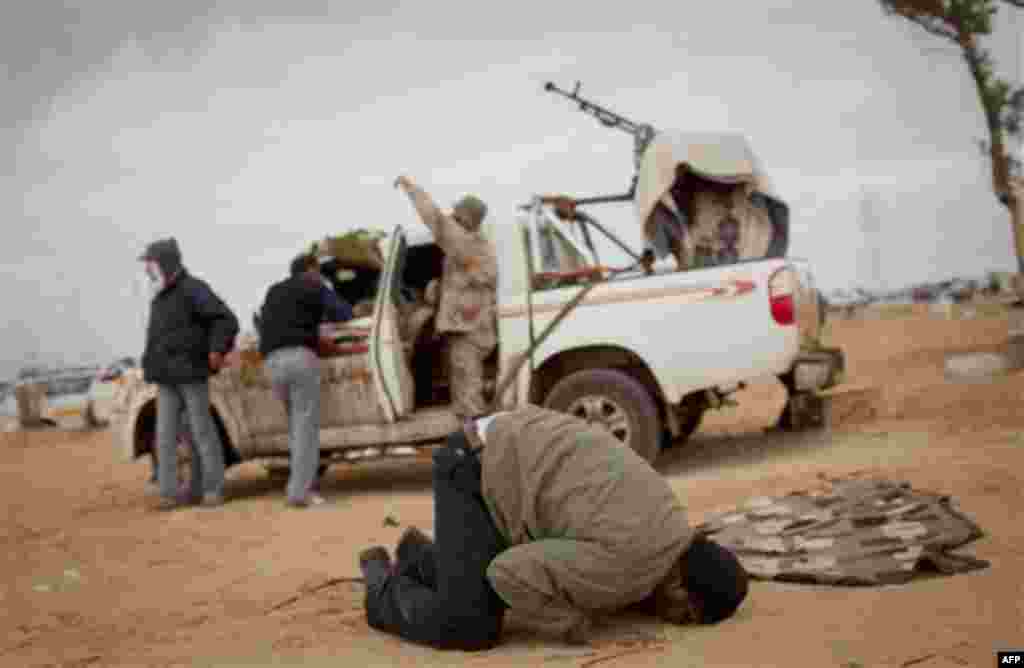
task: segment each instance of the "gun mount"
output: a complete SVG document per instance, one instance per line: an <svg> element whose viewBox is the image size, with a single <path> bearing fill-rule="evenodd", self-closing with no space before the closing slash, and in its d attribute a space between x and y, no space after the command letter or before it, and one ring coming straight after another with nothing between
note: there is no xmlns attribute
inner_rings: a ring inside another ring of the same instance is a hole
<svg viewBox="0 0 1024 668"><path fill-rule="evenodd" d="M575 200L577 204L590 204L627 201L631 200L635 193L640 163L644 153L656 134L655 128L649 124L638 123L584 98L579 95L581 85L578 80L571 92L561 89L551 82L546 82L543 89L547 92L552 92L575 102L580 110L593 116L604 126L621 130L634 137L634 173L629 192L622 195L601 196Z"/></svg>

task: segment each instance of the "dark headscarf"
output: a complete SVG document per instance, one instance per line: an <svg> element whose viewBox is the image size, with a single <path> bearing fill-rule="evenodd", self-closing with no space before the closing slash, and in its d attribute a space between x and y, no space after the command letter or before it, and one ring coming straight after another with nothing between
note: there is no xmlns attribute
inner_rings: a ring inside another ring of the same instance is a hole
<svg viewBox="0 0 1024 668"><path fill-rule="evenodd" d="M735 555L727 549L699 534L694 540L685 555L686 574L684 582L685 588L700 598L703 605L702 623L713 624L732 616L746 597L748 592L748 575Z"/></svg>

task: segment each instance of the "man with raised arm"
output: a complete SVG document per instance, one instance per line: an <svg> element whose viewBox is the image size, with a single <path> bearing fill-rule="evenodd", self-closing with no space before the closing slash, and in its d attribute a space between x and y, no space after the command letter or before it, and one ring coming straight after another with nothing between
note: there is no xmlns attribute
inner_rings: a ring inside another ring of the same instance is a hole
<svg viewBox="0 0 1024 668"><path fill-rule="evenodd" d="M444 213L427 193L406 176L400 176L394 183L407 194L421 219L433 234L435 241L444 253L444 260L435 330L446 339L450 360L450 384L454 411L461 419L481 416L486 411L483 394L484 361L497 345L496 297L498 274L498 262L494 245L481 233L481 225L487 213L487 205L473 194L463 197L448 214Z"/></svg>

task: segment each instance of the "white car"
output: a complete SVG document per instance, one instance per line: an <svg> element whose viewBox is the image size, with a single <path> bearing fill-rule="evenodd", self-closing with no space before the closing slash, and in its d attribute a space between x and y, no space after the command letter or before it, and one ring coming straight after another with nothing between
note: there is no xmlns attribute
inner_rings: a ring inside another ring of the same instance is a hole
<svg viewBox="0 0 1024 668"><path fill-rule="evenodd" d="M112 416L114 406L123 387L127 372L137 368L135 360L129 356L117 360L100 370L90 384L83 416L87 423L93 427L102 427L108 425Z"/></svg>
<svg viewBox="0 0 1024 668"><path fill-rule="evenodd" d="M3 412L9 416L37 420L43 425L55 427L65 418L76 418L84 415L88 399L88 391L95 371L95 367L71 367L54 369L41 369L20 373L18 378L12 385L3 405ZM19 401L17 394L19 388L28 385L42 386L42 394L30 403L35 407L28 409L36 414L32 416L19 416Z"/></svg>

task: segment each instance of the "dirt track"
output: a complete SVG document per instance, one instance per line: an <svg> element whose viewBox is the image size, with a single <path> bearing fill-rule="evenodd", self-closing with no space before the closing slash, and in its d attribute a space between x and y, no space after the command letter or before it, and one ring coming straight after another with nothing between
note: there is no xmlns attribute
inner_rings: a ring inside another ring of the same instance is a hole
<svg viewBox="0 0 1024 668"><path fill-rule="evenodd" d="M878 589L847 589L755 583L749 601L734 620L712 628L676 628L644 620L616 618L587 650L574 649L510 628L506 645L486 654L437 653L380 635L367 628L360 611L362 585L343 580L358 575L354 554L377 541L392 546L406 524L430 525L429 469L425 461L331 469L323 486L329 505L306 511L285 510L281 491L251 464L230 473L230 503L222 509L155 513L142 492L148 464L116 462L109 432L0 433L0 492L6 509L0 613L0 666L213 665L435 665L472 664L496 666L554 662L561 665L904 666L993 666L995 649L1024 648L1024 538L1019 516L1024 510L1024 373L982 384L951 384L940 371L947 351L994 349L1007 336L1006 318L948 321L918 313L914 318L838 320L831 339L848 350L851 381L883 385L883 411L877 420L831 433L763 434L781 408L782 390L773 382L756 383L739 395L741 407L709 417L696 439L667 453L659 466L692 510L694 521L756 495L781 493L815 484L818 475L870 471L951 494L989 534L966 550L993 563L986 571ZM387 515L399 520L400 527L384 526Z"/></svg>

